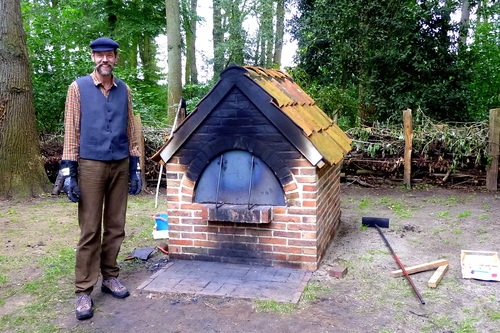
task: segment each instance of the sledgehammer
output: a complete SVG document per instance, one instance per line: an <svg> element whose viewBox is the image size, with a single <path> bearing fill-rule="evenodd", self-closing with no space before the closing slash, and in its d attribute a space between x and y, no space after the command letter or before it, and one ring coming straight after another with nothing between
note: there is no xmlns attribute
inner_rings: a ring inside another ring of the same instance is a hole
<svg viewBox="0 0 500 333"><path fill-rule="evenodd" d="M417 289L409 275L404 266L390 244L381 229L382 228L389 228L389 218L366 217L362 217L362 225L370 227L375 227L383 239L385 243L390 250L394 258L405 276L407 280L410 284L414 292L419 299L421 304L425 304L425 301Z"/></svg>

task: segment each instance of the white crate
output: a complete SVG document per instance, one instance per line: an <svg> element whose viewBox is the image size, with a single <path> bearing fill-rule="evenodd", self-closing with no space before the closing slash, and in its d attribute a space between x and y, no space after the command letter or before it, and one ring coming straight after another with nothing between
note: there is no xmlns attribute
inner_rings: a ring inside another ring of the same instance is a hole
<svg viewBox="0 0 500 333"><path fill-rule="evenodd" d="M500 264L498 252L486 251L477 251L461 250L461 265L463 278L470 279L475 279L491 281L500 281Z"/></svg>

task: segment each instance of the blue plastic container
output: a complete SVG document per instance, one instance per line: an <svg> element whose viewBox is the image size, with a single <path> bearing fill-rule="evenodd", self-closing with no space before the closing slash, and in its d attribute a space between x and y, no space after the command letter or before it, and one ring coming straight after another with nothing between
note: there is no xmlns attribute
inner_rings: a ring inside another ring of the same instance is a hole
<svg viewBox="0 0 500 333"><path fill-rule="evenodd" d="M157 230L167 230L169 229L168 222L168 214L166 213L156 213L154 216Z"/></svg>

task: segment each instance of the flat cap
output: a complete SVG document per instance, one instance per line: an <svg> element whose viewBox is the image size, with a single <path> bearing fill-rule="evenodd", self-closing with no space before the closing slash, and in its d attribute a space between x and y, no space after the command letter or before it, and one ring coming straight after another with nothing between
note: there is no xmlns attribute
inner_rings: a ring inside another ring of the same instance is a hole
<svg viewBox="0 0 500 333"><path fill-rule="evenodd" d="M98 52L106 51L115 50L119 47L119 44L113 40L109 38L103 37L99 38L97 38L97 39L90 43L90 48L91 47L93 51Z"/></svg>

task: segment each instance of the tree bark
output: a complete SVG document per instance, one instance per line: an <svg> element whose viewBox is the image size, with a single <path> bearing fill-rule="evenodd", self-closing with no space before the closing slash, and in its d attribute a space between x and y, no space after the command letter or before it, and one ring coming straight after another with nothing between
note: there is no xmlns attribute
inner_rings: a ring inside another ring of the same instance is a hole
<svg viewBox="0 0 500 333"><path fill-rule="evenodd" d="M229 49L229 57L227 65L234 63L238 65L244 65L244 54L246 37L245 32L243 28L243 24L244 16L240 8L241 0L233 0L228 9L229 15L229 19L228 23L229 27L229 35L228 39Z"/></svg>
<svg viewBox="0 0 500 333"><path fill-rule="evenodd" d="M158 70L156 62L156 57L157 48L153 36L146 32L144 32L142 36L142 43L139 43L139 53L142 64L143 70L143 77L144 82L155 85L158 80L158 75L156 74Z"/></svg>
<svg viewBox="0 0 500 333"><path fill-rule="evenodd" d="M260 3L259 9L260 13L259 30L259 34L260 52L259 61L258 65L268 68L272 66L273 48L274 44L273 17L274 12L273 3L268 1L265 1Z"/></svg>
<svg viewBox="0 0 500 333"><path fill-rule="evenodd" d="M51 186L44 168L40 151L39 140L36 125L35 113L26 38L22 22L20 0L0 0L0 199L35 197L39 195L50 191Z"/></svg>
<svg viewBox="0 0 500 333"><path fill-rule="evenodd" d="M197 9L197 0L190 0L190 9L191 15L189 18L189 24L187 25L185 30L186 34L186 59L185 76L186 84L198 84L198 76L196 58L196 45L195 47L196 37L197 21L196 17Z"/></svg>
<svg viewBox="0 0 500 333"><path fill-rule="evenodd" d="M181 44L180 19L180 11L179 0L166 0L166 24L168 51L167 59L168 57L168 111L167 118L169 123L172 123L175 118L175 116L178 104L182 95L182 83Z"/></svg>
<svg viewBox="0 0 500 333"><path fill-rule="evenodd" d="M470 4L468 0L463 0L462 5L461 11L460 28L460 35L461 46L465 46L467 38L469 25L470 17Z"/></svg>
<svg viewBox="0 0 500 333"><path fill-rule="evenodd" d="M224 68L224 56L225 52L224 41L224 30L222 12L221 0L213 0L213 12L212 16L213 22L213 27L212 36L213 40L214 60L214 66L213 70L214 74L214 78L218 78L218 77Z"/></svg>
<svg viewBox="0 0 500 333"><path fill-rule="evenodd" d="M274 52L273 61L274 67L279 68L281 67L282 52L283 46L284 33L285 21L285 9L284 4L285 0L277 0L276 15L276 26L274 46Z"/></svg>

